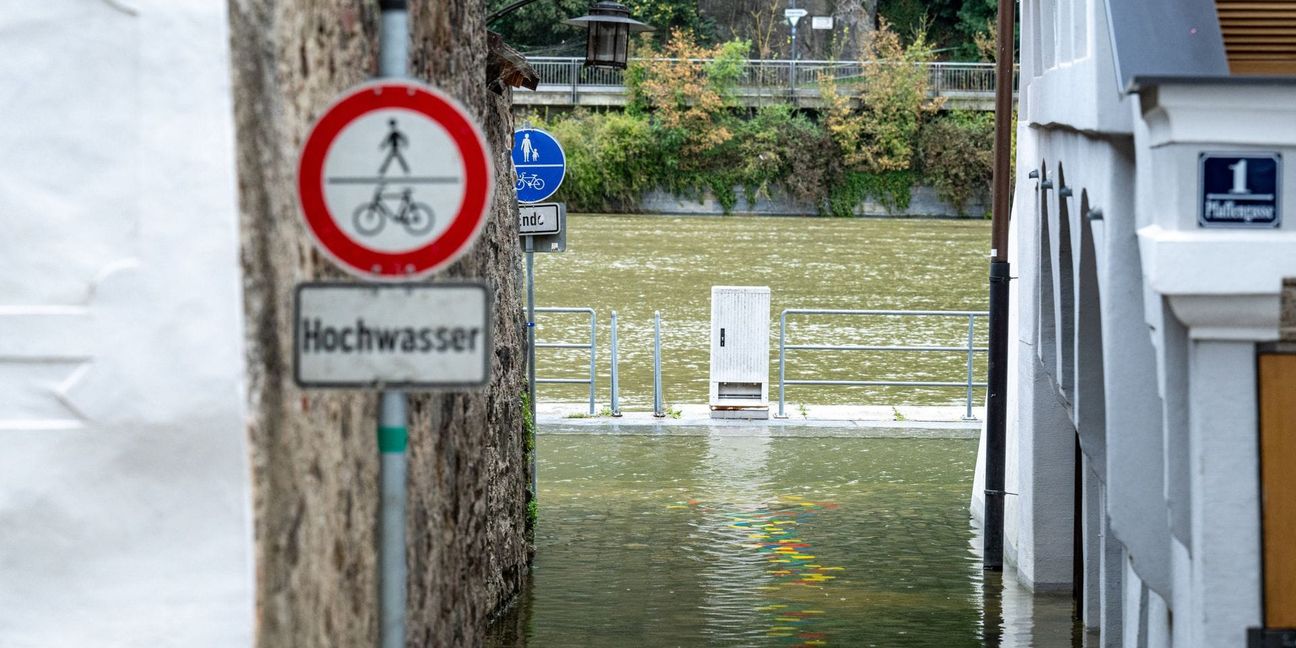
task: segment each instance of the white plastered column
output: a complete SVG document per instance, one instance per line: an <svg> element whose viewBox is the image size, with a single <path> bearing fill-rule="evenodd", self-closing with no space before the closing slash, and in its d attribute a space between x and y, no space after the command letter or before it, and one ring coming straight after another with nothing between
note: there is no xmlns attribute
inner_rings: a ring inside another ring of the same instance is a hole
<svg viewBox="0 0 1296 648"><path fill-rule="evenodd" d="M0 22L0 75L5 118L0 124L0 219L5 231L0 243L0 444L0 644L16 648L126 646L227 648L252 645L254 622L254 572L244 394L244 354L233 126L225 3L161 0L8 2Z"/></svg>
<svg viewBox="0 0 1296 648"><path fill-rule="evenodd" d="M1244 645L1246 629L1260 624L1260 510L1258 475L1258 432L1255 369L1256 344L1277 339L1281 278L1296 275L1296 213L1289 195L1284 197L1279 227L1248 229L1199 226L1199 160L1202 153L1247 150L1281 153L1285 162L1280 186L1296 186L1296 168L1288 162L1296 156L1296 83L1261 83L1236 77L1148 83L1139 89L1141 127L1136 134L1139 168L1140 250L1146 295L1145 308L1158 347L1159 379L1165 404L1165 488L1172 538L1170 544L1172 636L1175 644L1207 647Z"/></svg>

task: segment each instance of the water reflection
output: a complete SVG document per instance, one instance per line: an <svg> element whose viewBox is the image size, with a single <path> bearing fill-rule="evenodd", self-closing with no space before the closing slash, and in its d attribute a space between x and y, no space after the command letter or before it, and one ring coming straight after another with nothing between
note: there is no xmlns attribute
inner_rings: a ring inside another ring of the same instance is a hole
<svg viewBox="0 0 1296 648"><path fill-rule="evenodd" d="M1001 635L1000 646L1070 646L1069 600L1005 591L1002 614L985 605L1001 587L995 579L983 580L967 510L967 493L976 452L975 440L770 437L766 432L725 428L695 436L541 435L540 441L541 494L535 570L527 596L495 630L491 645L512 648L523 646L981 646L986 622Z"/></svg>

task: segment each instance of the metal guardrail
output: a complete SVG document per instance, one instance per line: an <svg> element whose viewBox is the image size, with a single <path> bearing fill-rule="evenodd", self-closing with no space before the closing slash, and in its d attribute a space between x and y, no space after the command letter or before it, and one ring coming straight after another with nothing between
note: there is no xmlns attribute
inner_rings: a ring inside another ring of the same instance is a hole
<svg viewBox="0 0 1296 648"><path fill-rule="evenodd" d="M974 346L975 318L989 316L987 311L907 311L873 310L786 309L781 312L779 323L779 394L778 417L785 417L785 385L794 385L949 387L964 387L966 391L966 404L965 419L972 419L973 388L986 386L985 382L974 382L974 353L987 352L989 348ZM787 380L785 376L786 366L786 354L788 350L830 351L861 351L958 352L966 354L966 380L961 382L943 381L881 381L859 380ZM966 346L908 345L879 346L875 345L826 345L812 344L790 345L786 343L788 315L894 316L905 317L966 317L968 322Z"/></svg>
<svg viewBox="0 0 1296 648"><path fill-rule="evenodd" d="M813 89L823 75L842 83L865 83L873 67L902 63L849 61L748 59L743 61L742 70L736 85L741 89L780 88L800 87ZM616 69L584 67L581 57L529 57L528 61L539 76L541 85L570 87L574 103L581 87L593 86L608 90L625 87L624 71ZM928 69L932 95L978 95L993 96L996 72L993 63L933 62L920 65ZM1015 70L1013 88L1017 88L1018 78ZM711 59L692 59L706 64ZM675 61L680 59L651 59L657 61Z"/></svg>
<svg viewBox="0 0 1296 648"><path fill-rule="evenodd" d="M561 313L584 314L588 315L590 324L589 343L545 342L536 341L535 348L583 349L589 352L589 371L588 378L581 379L571 378L536 378L536 383L579 384L589 384L589 415L595 415L595 406L596 350L597 326L595 311L591 308L538 307L534 310L538 313Z"/></svg>
<svg viewBox="0 0 1296 648"><path fill-rule="evenodd" d="M662 418L666 416L662 378L661 316L659 311L654 311L654 350L653 354L654 370L653 417Z"/></svg>

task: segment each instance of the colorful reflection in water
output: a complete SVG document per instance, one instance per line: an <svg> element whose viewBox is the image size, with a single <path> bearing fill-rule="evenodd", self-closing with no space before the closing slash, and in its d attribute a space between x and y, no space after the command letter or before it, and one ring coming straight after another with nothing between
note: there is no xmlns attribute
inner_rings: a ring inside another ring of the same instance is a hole
<svg viewBox="0 0 1296 648"><path fill-rule="evenodd" d="M510 648L590 647L799 646L983 646L983 579L966 510L977 442L958 439L775 438L761 432L723 428L701 434L660 436L544 434L540 437L540 502L535 569L529 591L496 629L491 645ZM1035 600L1036 610L1055 610L1061 620L1069 613L1056 602Z"/></svg>

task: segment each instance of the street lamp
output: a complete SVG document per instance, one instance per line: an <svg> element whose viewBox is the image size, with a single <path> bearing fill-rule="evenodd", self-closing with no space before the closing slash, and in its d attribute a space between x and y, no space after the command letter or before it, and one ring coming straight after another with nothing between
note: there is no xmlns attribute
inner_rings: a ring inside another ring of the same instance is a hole
<svg viewBox="0 0 1296 648"><path fill-rule="evenodd" d="M585 66L606 67L623 69L627 68L627 57L630 33L653 31L652 27L629 17L629 10L624 4L608 0L602 0L589 7L589 15L564 21L564 23L576 27L583 27L587 29L587 49Z"/></svg>
<svg viewBox="0 0 1296 648"><path fill-rule="evenodd" d="M568 25L587 29L587 50L585 66L604 67L625 69L629 44L629 34L654 30L651 26L630 18L628 7L618 2L607 0L600 0L589 7L589 15L564 21ZM487 16L488 24L536 0L519 0Z"/></svg>

